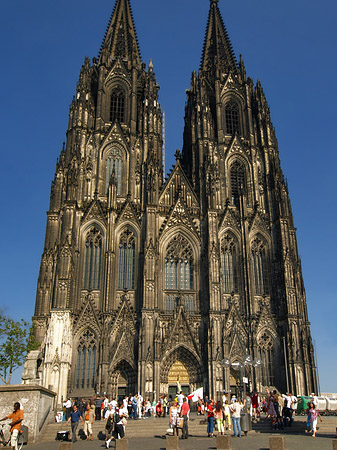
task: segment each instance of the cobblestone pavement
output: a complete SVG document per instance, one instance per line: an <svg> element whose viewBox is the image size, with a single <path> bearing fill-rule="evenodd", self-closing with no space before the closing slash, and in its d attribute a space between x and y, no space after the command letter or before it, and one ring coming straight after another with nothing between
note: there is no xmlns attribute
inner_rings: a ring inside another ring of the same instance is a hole
<svg viewBox="0 0 337 450"><path fill-rule="evenodd" d="M287 450L332 450L332 441L335 436L317 436L315 439L308 435L289 435L286 435L286 446ZM237 438L232 437L232 450L269 450L269 437L272 435L268 433L252 433L245 437ZM165 437L160 436L156 436L151 438L132 438L128 439L128 444L129 450L165 450L166 446ZM211 438L195 436L191 436L188 440L179 440L179 446L181 450L216 450L216 438ZM93 441L84 441L78 440L73 446L73 450L101 450L105 448L104 441L95 440ZM23 448L29 450L58 450L60 442L51 442L36 444L31 444ZM116 448L113 443L110 448Z"/></svg>

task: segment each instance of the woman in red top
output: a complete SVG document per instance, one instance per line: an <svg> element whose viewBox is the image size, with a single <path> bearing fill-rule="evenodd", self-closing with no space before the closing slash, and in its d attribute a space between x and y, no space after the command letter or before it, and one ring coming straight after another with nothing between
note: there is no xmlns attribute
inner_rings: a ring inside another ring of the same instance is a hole
<svg viewBox="0 0 337 450"><path fill-rule="evenodd" d="M208 423L207 429L208 437L212 437L214 436L213 432L214 428L214 401L212 398L207 407L207 411Z"/></svg>

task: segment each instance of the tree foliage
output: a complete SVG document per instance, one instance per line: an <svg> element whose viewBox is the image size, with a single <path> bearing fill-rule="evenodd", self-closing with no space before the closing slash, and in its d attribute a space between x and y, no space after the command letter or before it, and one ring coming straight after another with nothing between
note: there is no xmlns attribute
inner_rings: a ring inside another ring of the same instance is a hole
<svg viewBox="0 0 337 450"><path fill-rule="evenodd" d="M24 363L26 356L29 351L37 348L39 344L35 341L33 329L29 324L29 323L22 319L17 321L7 317L4 314L0 312L0 380L6 384L10 384L13 372Z"/></svg>

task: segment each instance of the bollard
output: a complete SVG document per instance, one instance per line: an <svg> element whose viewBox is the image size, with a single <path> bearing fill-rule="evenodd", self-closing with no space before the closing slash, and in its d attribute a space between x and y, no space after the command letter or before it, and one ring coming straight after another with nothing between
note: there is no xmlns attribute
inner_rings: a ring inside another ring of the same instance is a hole
<svg viewBox="0 0 337 450"><path fill-rule="evenodd" d="M231 435L217 435L216 441L217 449L220 450L231 450Z"/></svg>
<svg viewBox="0 0 337 450"><path fill-rule="evenodd" d="M179 440L178 436L166 436L166 450L179 450Z"/></svg>
<svg viewBox="0 0 337 450"><path fill-rule="evenodd" d="M59 450L72 450L72 442L61 442L59 445Z"/></svg>
<svg viewBox="0 0 337 450"><path fill-rule="evenodd" d="M286 444L285 437L283 436L271 436L269 439L269 444L270 450L286 450Z"/></svg>
<svg viewBox="0 0 337 450"><path fill-rule="evenodd" d="M337 439L333 439L332 442L332 448L333 450L337 450Z"/></svg>
<svg viewBox="0 0 337 450"><path fill-rule="evenodd" d="M116 450L128 450L128 439L124 438L122 439L117 439L116 442Z"/></svg>

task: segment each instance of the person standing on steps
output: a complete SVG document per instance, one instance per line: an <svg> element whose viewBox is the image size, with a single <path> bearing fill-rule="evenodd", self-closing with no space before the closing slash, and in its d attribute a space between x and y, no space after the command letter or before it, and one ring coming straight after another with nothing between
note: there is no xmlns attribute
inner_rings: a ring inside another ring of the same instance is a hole
<svg viewBox="0 0 337 450"><path fill-rule="evenodd" d="M67 421L67 425L71 420L72 438L72 443L76 442L77 440L76 433L80 418L83 426L84 424L83 419L79 410L78 410L76 405L73 406L73 411L72 411L68 420Z"/></svg>
<svg viewBox="0 0 337 450"><path fill-rule="evenodd" d="M183 403L180 410L180 417L183 418L182 436L181 439L188 439L188 424L190 408L188 403L187 401L187 397L184 397Z"/></svg>

